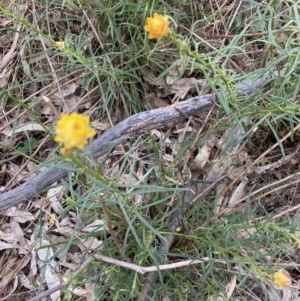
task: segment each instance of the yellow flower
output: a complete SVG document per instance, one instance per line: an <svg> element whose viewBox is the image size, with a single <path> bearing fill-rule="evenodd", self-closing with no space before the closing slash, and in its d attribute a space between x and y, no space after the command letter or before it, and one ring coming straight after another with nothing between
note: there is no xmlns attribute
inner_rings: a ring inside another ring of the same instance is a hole
<svg viewBox="0 0 300 301"><path fill-rule="evenodd" d="M89 126L89 116L85 116L75 113L69 115L62 113L56 127L56 131L57 135L55 136L54 141L58 142L63 144L64 146L60 152L65 156L69 156L73 148L83 149L88 142L88 138L93 137L97 132Z"/></svg>
<svg viewBox="0 0 300 301"><path fill-rule="evenodd" d="M64 46L64 42L58 41L56 42L55 43L56 47L60 49L64 48L65 44Z"/></svg>
<svg viewBox="0 0 300 301"><path fill-rule="evenodd" d="M283 289L291 280L287 272L286 272L282 269L279 270L279 271L274 274L274 282L279 288Z"/></svg>
<svg viewBox="0 0 300 301"><path fill-rule="evenodd" d="M52 213L49 218L48 223L49 225L53 225L55 223L56 219L56 214L54 213Z"/></svg>
<svg viewBox="0 0 300 301"><path fill-rule="evenodd" d="M163 38L167 36L170 30L169 26L170 22L168 20L168 15L160 15L156 13L154 13L153 17L149 17L146 19L147 23L144 27L145 30L149 32L148 39L156 39L159 41Z"/></svg>

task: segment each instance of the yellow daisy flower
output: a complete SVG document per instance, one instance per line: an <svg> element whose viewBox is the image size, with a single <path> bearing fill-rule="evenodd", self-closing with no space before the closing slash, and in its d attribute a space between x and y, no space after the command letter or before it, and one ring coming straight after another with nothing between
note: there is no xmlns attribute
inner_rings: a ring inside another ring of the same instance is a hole
<svg viewBox="0 0 300 301"><path fill-rule="evenodd" d="M89 126L89 116L85 116L75 113L69 115L62 113L61 117L57 123L56 130L56 135L54 139L55 142L62 143L64 147L62 148L61 153L65 156L69 156L73 148L83 149L88 143L88 138L93 137L97 132Z"/></svg>
<svg viewBox="0 0 300 301"><path fill-rule="evenodd" d="M282 269L281 269L275 273L274 276L274 282L279 288L283 289L291 280L288 274Z"/></svg>
<svg viewBox="0 0 300 301"><path fill-rule="evenodd" d="M147 23L144 27L145 30L149 32L148 37L148 39L156 39L159 41L168 35L170 30L169 25L170 23L168 19L168 15L160 15L156 13L154 13L153 17L149 17L146 19Z"/></svg>

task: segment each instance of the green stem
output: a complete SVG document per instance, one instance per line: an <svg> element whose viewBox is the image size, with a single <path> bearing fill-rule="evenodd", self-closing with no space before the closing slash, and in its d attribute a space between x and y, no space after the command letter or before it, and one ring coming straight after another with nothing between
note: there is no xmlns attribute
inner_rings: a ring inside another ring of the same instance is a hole
<svg viewBox="0 0 300 301"><path fill-rule="evenodd" d="M74 156L73 156L69 158L71 159L67 159L67 161L73 163L85 173L87 174L101 183L102 183L108 187L113 189L118 190L118 186L115 182L111 181L108 180L99 173L89 168L84 164L82 162L78 157Z"/></svg>

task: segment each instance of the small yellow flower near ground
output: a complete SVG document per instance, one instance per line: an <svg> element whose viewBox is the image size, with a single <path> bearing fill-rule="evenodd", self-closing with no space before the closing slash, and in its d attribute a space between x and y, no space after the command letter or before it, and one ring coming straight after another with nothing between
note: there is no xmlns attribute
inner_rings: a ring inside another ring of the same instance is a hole
<svg viewBox="0 0 300 301"><path fill-rule="evenodd" d="M54 213L52 213L49 218L48 223L49 225L53 225L55 223L56 219L56 214Z"/></svg>
<svg viewBox="0 0 300 301"><path fill-rule="evenodd" d="M149 32L148 37L148 39L156 39L159 41L163 38L168 36L168 35L170 31L169 25L170 23L168 19L168 15L160 15L156 13L154 13L153 17L149 17L146 19L147 23L144 27L145 30Z"/></svg>
<svg viewBox="0 0 300 301"><path fill-rule="evenodd" d="M64 42L58 41L56 42L55 43L56 47L60 49L64 48L65 45Z"/></svg>
<svg viewBox="0 0 300 301"><path fill-rule="evenodd" d="M89 116L85 116L75 113L69 115L62 113L56 127L56 135L54 139L55 142L62 143L64 147L61 150L62 155L67 156L71 154L73 148L83 149L88 143L88 138L93 137L97 132L89 126Z"/></svg>
<svg viewBox="0 0 300 301"><path fill-rule="evenodd" d="M281 269L275 273L274 276L274 282L279 288L283 289L291 280L288 274L282 269Z"/></svg>

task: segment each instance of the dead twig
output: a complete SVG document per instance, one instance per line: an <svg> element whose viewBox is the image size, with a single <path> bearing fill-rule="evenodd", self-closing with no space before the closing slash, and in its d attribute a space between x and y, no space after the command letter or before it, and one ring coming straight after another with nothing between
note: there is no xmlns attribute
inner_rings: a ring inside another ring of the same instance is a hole
<svg viewBox="0 0 300 301"><path fill-rule="evenodd" d="M156 266L143 267L138 265L122 261L109 257L105 256L101 254L95 254L94 257L99 260L119 266L125 268L132 270L138 273L143 274L150 272L164 270L168 270L177 268L190 265L193 264L202 264L200 263L211 261L212 259L207 257L195 260L187 260L169 264L165 264ZM214 261L215 262L219 263L226 264L226 262L221 260L217 260L213 259Z"/></svg>
<svg viewBox="0 0 300 301"><path fill-rule="evenodd" d="M0 74L3 72L9 63L17 54L17 53L15 50L17 46L17 44L19 37L19 32L21 27L20 23L17 27L13 42L11 47L7 54L4 55L0 64Z"/></svg>
<svg viewBox="0 0 300 301"><path fill-rule="evenodd" d="M37 301L50 295L62 289L62 288L66 288L70 285L71 285L74 280L79 275L90 265L93 259L92 255L91 257L90 255L87 259L74 274L66 283L62 283L43 292L39 293L39 295L28 299L25 301Z"/></svg>
<svg viewBox="0 0 300 301"><path fill-rule="evenodd" d="M50 289L40 293L38 296L27 299L26 301L37 301L41 299L49 296L59 290L65 287L67 285L64 283L62 283L58 285L54 287L53 287Z"/></svg>

